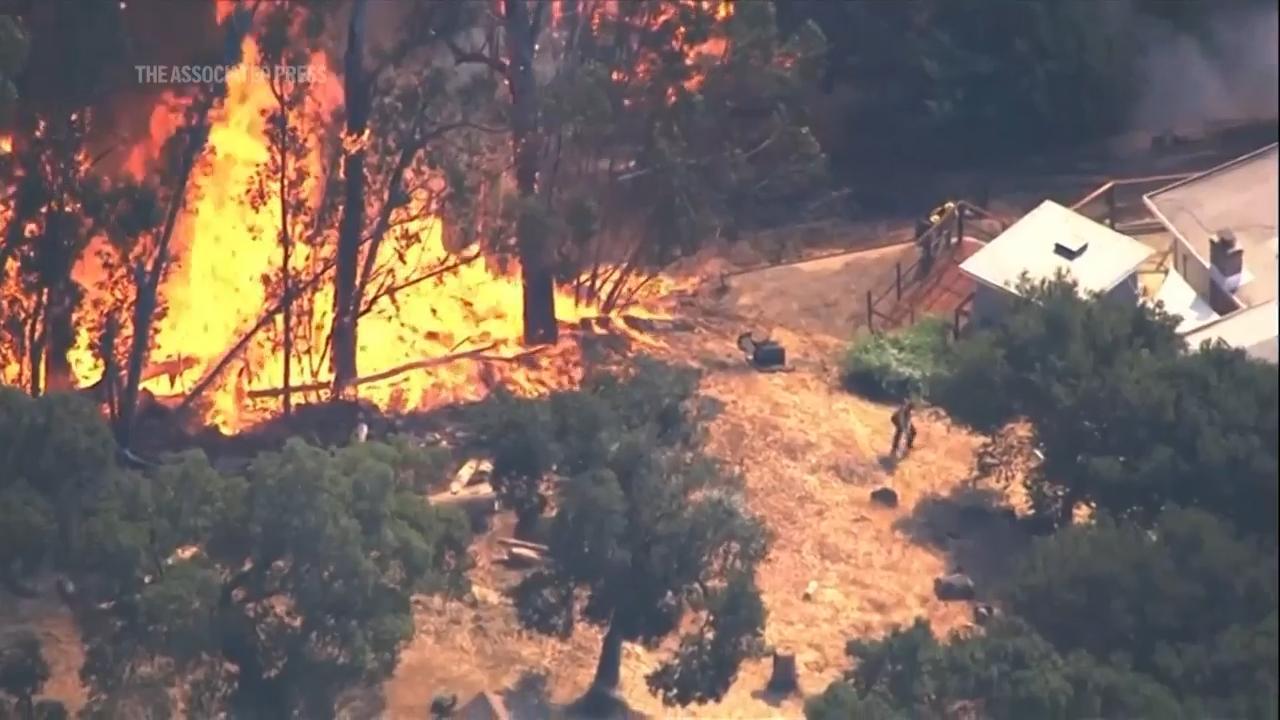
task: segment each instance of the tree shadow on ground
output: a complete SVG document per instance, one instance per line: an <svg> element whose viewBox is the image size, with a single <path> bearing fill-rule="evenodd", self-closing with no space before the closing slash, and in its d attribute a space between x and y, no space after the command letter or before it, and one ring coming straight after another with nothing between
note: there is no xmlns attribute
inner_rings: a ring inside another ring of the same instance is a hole
<svg viewBox="0 0 1280 720"><path fill-rule="evenodd" d="M990 600L993 590L1009 577L1030 541L1031 535L1017 517L1015 511L1002 501L1000 492L990 489L964 485L945 496L931 495L918 501L911 514L896 521L894 527L918 544L943 551L948 555L950 562L949 572L962 572L974 580L979 598Z"/></svg>
<svg viewBox="0 0 1280 720"><path fill-rule="evenodd" d="M767 687L755 690L751 694L752 698L758 700L775 709L781 708L785 702L793 699L806 697L803 687L798 687L794 690L787 692L783 692L771 690Z"/></svg>
<svg viewBox="0 0 1280 720"><path fill-rule="evenodd" d="M512 718L535 720L549 720L557 715L557 706L549 699L548 688L548 676L543 672L530 670L525 672L509 687L498 693Z"/></svg>
<svg viewBox="0 0 1280 720"><path fill-rule="evenodd" d="M497 693L512 720L640 720L646 717L632 710L622 700L610 698L608 702L602 703L598 698L588 697L580 698L566 705L552 701L549 694L549 676L545 671L530 670L525 672L509 687Z"/></svg>

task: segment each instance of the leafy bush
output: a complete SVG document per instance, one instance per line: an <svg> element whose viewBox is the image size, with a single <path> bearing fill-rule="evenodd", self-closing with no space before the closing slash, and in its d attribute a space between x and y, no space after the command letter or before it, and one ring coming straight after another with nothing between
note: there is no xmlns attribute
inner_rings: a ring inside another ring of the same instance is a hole
<svg viewBox="0 0 1280 720"><path fill-rule="evenodd" d="M0 634L0 692L10 695L17 701L19 708L25 709L30 707L34 695L38 694L50 677L50 669L42 651L41 641L36 633L29 628L23 627L15 630L7 630Z"/></svg>
<svg viewBox="0 0 1280 720"><path fill-rule="evenodd" d="M555 393L548 399L521 399L505 392L497 392L473 410L471 421L477 434L476 449L493 457L492 483L504 504L517 512L519 532L528 533L549 505L542 489L543 479L553 472L561 476L570 476L604 465L618 441L627 434L642 436L659 448L688 446L699 440L699 427L691 402L697 388L698 374L693 369L671 366L644 356L636 360L630 373L624 376L605 373L589 377L580 389Z"/></svg>
<svg viewBox="0 0 1280 720"><path fill-rule="evenodd" d="M996 325L959 341L948 359L948 369L930 385L931 401L946 409L951 418L988 431L1018 417L1029 421L1043 460L1024 480L1035 513L1065 524L1081 504L1148 525L1166 506L1198 507L1228 518L1237 529L1268 537L1275 544L1277 521L1277 430L1280 389L1275 367L1223 346L1189 352L1176 332L1176 321L1162 311L1106 298L1083 296L1068 278L1022 286L1026 301L1015 303Z"/></svg>
<svg viewBox="0 0 1280 720"><path fill-rule="evenodd" d="M106 423L92 403L74 394L50 394L34 398L15 388L0 385L0 581L11 583L35 571L48 556L62 560L75 553L75 528L83 498L90 496L96 486L114 471L114 441Z"/></svg>
<svg viewBox="0 0 1280 720"><path fill-rule="evenodd" d="M928 396L932 382L946 371L951 350L949 339L950 327L944 318L927 318L910 327L887 333L869 335L854 342L843 359L841 377L846 389L878 399L899 399L911 396Z"/></svg>
<svg viewBox="0 0 1280 720"><path fill-rule="evenodd" d="M991 720L1030 718L1135 718L1276 717L1277 577L1275 549L1238 536L1230 524L1203 511L1171 509L1161 516L1154 531L1133 523L1103 519L1092 525L1070 527L1039 541L998 596L1009 615L995 619L980 632L959 632L945 641L935 636L924 619L874 641L853 640L847 647L855 667L805 708L808 718L866 717L943 718L958 704L978 705Z"/></svg>
<svg viewBox="0 0 1280 720"><path fill-rule="evenodd" d="M253 716L331 716L334 700L344 688L385 677L394 668L399 650L413 634L411 595L418 592L462 591L469 563L467 522L456 510L430 507L415 490L431 465L418 453L371 441L328 450L292 439L278 452L257 455L243 478L218 474L199 450L172 457L147 472L115 471L96 493L85 517L78 589L88 599L80 620L87 646L82 676L91 690L90 704L104 717L141 716L134 704L167 703L165 689L201 676L212 683L208 716L235 709Z"/></svg>

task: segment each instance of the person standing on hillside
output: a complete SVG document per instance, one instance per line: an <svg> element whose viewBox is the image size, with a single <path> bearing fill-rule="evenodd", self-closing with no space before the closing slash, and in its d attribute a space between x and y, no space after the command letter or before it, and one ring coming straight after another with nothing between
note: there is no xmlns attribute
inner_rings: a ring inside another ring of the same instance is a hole
<svg viewBox="0 0 1280 720"><path fill-rule="evenodd" d="M905 437L905 448L904 455L912 449L916 433L912 417L914 405L912 399L907 399L893 414L891 418L894 430L891 455L897 456L900 445Z"/></svg>

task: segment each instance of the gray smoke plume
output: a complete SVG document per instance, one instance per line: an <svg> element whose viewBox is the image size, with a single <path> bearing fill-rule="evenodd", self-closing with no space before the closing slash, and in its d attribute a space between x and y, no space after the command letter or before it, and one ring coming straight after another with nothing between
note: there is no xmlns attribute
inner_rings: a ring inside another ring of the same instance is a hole
<svg viewBox="0 0 1280 720"><path fill-rule="evenodd" d="M1224 5L1214 14L1204 36L1196 37L1178 32L1167 26L1153 27L1147 35L1141 67L1143 79L1133 121L1133 130L1157 133L1171 131L1196 131L1218 122L1272 120L1278 116L1277 68L1279 15L1276 7L1240 6Z"/></svg>

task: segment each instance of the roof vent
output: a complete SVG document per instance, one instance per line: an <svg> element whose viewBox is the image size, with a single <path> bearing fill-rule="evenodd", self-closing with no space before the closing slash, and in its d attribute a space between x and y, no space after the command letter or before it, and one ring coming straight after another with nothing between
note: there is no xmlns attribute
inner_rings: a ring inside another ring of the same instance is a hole
<svg viewBox="0 0 1280 720"><path fill-rule="evenodd" d="M1056 242L1054 246L1054 253L1070 261L1076 259L1085 252L1088 246L1088 242L1079 236L1072 234Z"/></svg>

